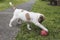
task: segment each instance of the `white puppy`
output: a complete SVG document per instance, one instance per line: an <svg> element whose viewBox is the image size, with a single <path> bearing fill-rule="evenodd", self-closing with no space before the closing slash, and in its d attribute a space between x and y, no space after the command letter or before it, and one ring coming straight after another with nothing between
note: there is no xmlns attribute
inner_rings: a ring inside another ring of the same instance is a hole
<svg viewBox="0 0 60 40"><path fill-rule="evenodd" d="M44 30L48 32L48 29L44 27L41 23L44 19L44 15L39 13L30 12L22 9L16 9L14 5L10 2L9 3L13 8L15 10L12 18L10 21L9 26L12 27L12 22L17 19L19 19L25 22L27 22L27 27L30 31L31 29L29 23L31 22L32 23Z"/></svg>

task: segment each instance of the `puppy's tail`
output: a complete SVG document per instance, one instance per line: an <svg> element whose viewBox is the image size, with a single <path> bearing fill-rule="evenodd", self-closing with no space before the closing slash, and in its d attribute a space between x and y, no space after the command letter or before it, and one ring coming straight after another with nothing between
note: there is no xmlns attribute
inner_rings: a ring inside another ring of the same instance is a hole
<svg viewBox="0 0 60 40"><path fill-rule="evenodd" d="M10 6L12 6L15 11L16 7L11 3L13 2L9 2Z"/></svg>

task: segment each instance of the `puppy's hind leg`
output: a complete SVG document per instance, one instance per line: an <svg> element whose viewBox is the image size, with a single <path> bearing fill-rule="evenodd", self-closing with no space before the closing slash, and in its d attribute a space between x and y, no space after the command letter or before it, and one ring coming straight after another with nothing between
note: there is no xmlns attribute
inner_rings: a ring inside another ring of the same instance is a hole
<svg viewBox="0 0 60 40"><path fill-rule="evenodd" d="M9 26L10 27L12 27L12 23L16 18L14 15L10 21Z"/></svg>
<svg viewBox="0 0 60 40"><path fill-rule="evenodd" d="M20 24L18 25L22 24L22 20L20 19L18 19L17 22L17 24Z"/></svg>

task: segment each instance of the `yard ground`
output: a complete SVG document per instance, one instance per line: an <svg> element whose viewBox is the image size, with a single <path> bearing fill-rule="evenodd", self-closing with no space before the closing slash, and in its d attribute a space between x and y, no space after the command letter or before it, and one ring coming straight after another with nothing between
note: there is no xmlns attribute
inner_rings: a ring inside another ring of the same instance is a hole
<svg viewBox="0 0 60 40"><path fill-rule="evenodd" d="M14 5L20 4L21 3L29 1L27 0L0 0L0 11L1 11L10 7L11 6L7 3L12 2L13 2Z"/></svg>
<svg viewBox="0 0 60 40"><path fill-rule="evenodd" d="M42 36L39 34L41 30L40 29L40 28L32 24L31 25L32 30L30 31L26 28L26 24L22 24L20 27L20 29L21 29L16 38L16 40L60 40L60 6L54 6L48 5L48 2L39 0L37 0L35 4L34 3L33 7L31 11L38 12L44 14L46 18L44 22L42 23L47 29L48 27L49 33L49 35L47 36Z"/></svg>

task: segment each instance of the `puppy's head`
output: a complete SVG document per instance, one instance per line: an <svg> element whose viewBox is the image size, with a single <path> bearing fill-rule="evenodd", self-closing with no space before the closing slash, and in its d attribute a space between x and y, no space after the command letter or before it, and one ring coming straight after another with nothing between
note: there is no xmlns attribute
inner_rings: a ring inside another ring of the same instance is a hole
<svg viewBox="0 0 60 40"><path fill-rule="evenodd" d="M40 15L39 20L38 18L39 23L41 23L45 20L45 16L44 15Z"/></svg>

